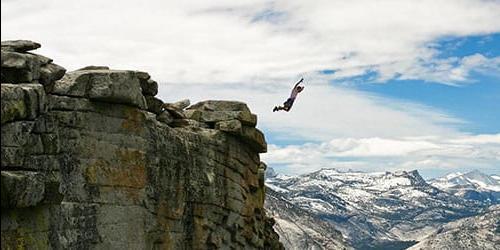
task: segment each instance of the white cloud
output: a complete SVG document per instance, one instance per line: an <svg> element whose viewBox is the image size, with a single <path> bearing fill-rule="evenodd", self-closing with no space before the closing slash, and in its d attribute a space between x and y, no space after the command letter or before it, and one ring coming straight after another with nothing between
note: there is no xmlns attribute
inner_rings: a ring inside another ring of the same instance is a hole
<svg viewBox="0 0 500 250"><path fill-rule="evenodd" d="M328 82L375 73L373 80L381 82L391 79L418 79L449 84L469 83L471 71L499 74L499 58L477 54L461 57L441 58L439 49L431 45L438 38L500 33L500 2L484 0L408 0L310 1L288 0L266 1L131 1L65 1L61 0L33 1L24 0L10 1L2 0L1 17L1 39L30 39L42 43L43 47L37 52L53 58L55 62L72 70L88 65L106 65L120 69L140 69L148 72L161 83L159 96L167 102L189 97L192 101L207 99L229 99L246 101L259 116L259 126L276 140L302 142L306 139L317 143L276 148L272 146L269 154L263 156L273 164L288 163L293 173L324 165L350 168L421 168L469 166L489 167L499 162L496 135L466 137L456 128L464 122L439 110L413 103L389 99L342 87L327 85ZM271 113L272 107L283 102L289 93L290 83L300 76L306 76L306 89L299 97L291 113ZM317 73L327 69L336 71L327 75ZM438 134L442 139L433 139Z"/></svg>
<svg viewBox="0 0 500 250"><path fill-rule="evenodd" d="M498 165L500 161L500 134L492 135L460 136L455 138L445 137L419 137L394 139L376 138L347 138L335 139L328 142L313 144L309 143L301 145L280 146L270 145L268 154L263 155L264 160L271 166L278 166L276 170L284 172L299 174L313 171L323 167L330 167L368 171L401 170L445 170L450 171L478 169L488 172L500 172ZM281 164L287 167L280 168Z"/></svg>
<svg viewBox="0 0 500 250"><path fill-rule="evenodd" d="M499 18L500 2L476 0L418 1L367 0L353 1L203 1L119 1L35 1L21 0L17 1L2 1L2 39L28 38L41 42L44 46L42 52L55 58L57 62L72 70L90 64L105 64L117 68L139 68L150 72L155 78L165 82L186 83L230 83L247 82L250 78L254 84L262 84L270 81L288 79L300 73L314 72L325 69L334 69L338 71L331 78L357 76L369 70L379 71L382 80L398 76L402 78L420 78L449 83L465 81L470 67L448 67L446 62L435 60L439 52L427 44L438 38L446 36L462 36L500 32Z"/></svg>
<svg viewBox="0 0 500 250"><path fill-rule="evenodd" d="M443 112L429 107L408 102L383 98L362 92L340 87L334 87L318 82L306 80L304 90L299 96L290 113L282 112L273 113L272 108L276 105L281 105L289 95L290 86L273 85L268 88L255 88L251 84L234 87L230 85L217 85L213 86L199 85L170 85L160 91L159 96L168 102L186 98L190 98L193 102L209 99L241 100L249 104L252 111L257 114L259 119L258 126L268 135L273 135L277 140L289 142L306 140L315 141L322 141L340 137L352 137L357 138L378 136L386 138L406 136L420 136L440 134L445 135L455 135L460 133L454 127L462 125L463 121L450 116Z"/></svg>
<svg viewBox="0 0 500 250"><path fill-rule="evenodd" d="M452 57L444 59L438 59L430 58L425 61L421 61L413 63L399 64L392 64L378 65L374 71L378 72L379 75L375 81L385 81L391 79L402 79L400 80L416 79L453 85L471 82L470 74L473 72L477 72L485 74L495 74L500 75L500 56L488 58L481 54L477 54L475 54L463 57L462 58Z"/></svg>

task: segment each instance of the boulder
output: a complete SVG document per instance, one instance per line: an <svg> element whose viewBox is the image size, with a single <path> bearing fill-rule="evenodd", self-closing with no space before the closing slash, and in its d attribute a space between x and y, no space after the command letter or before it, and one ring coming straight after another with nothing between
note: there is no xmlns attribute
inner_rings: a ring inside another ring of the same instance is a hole
<svg viewBox="0 0 500 250"><path fill-rule="evenodd" d="M259 130L255 128L247 127L242 127L242 134L241 136L243 140L244 141L248 144L255 150L260 153L266 153L267 151L267 144L265 140L264 134Z"/></svg>
<svg viewBox="0 0 500 250"><path fill-rule="evenodd" d="M65 75L66 69L56 64L51 63L45 65L40 68L40 78L39 80L41 84L46 85L51 84L60 79Z"/></svg>
<svg viewBox="0 0 500 250"><path fill-rule="evenodd" d="M135 73L139 80L141 86L142 92L145 96L150 95L148 96L153 96L157 95L158 91L158 85L156 81L152 80L150 75L146 72L139 71L135 71Z"/></svg>
<svg viewBox="0 0 500 250"><path fill-rule="evenodd" d="M216 123L221 121L238 120L242 122L246 126L255 127L257 123L257 116L251 113L248 107L245 103L233 101L204 101L193 105L187 109L185 113L188 118L207 123Z"/></svg>
<svg viewBox="0 0 500 250"><path fill-rule="evenodd" d="M146 81L152 78L151 77L149 74L149 73L141 71L135 71L136 76L138 77L141 82L142 85L142 81Z"/></svg>
<svg viewBox="0 0 500 250"><path fill-rule="evenodd" d="M145 109L146 105L144 98L140 89L140 85L138 79L130 72L125 71L121 72L116 72L108 71L91 75L90 82L91 87L87 93L88 98L92 100L97 100L107 102L115 103L130 104Z"/></svg>
<svg viewBox="0 0 500 250"><path fill-rule="evenodd" d="M151 79L147 79L147 80L142 79L140 82L142 91L143 94L146 95L155 96L158 92L158 86L157 82Z"/></svg>
<svg viewBox="0 0 500 250"><path fill-rule="evenodd" d="M167 111L163 111L157 116L157 120L164 123L169 124L171 124L174 120L174 119L171 114Z"/></svg>
<svg viewBox="0 0 500 250"><path fill-rule="evenodd" d="M1 48L2 50L20 52L25 52L37 49L41 47L42 46L38 43L32 41L26 40L12 40L10 41L2 41L1 44Z"/></svg>
<svg viewBox="0 0 500 250"><path fill-rule="evenodd" d="M249 145L256 151L260 153L264 153L267 152L267 144L265 140L264 134L259 130L255 128L251 127L243 126L239 120L233 119L235 120L222 121L215 123L215 129L229 133L238 137L242 139L242 141Z"/></svg>
<svg viewBox="0 0 500 250"><path fill-rule="evenodd" d="M45 56L33 53L29 53L29 51L27 54L35 56L40 63L41 65L45 65L53 62L53 59L49 58Z"/></svg>
<svg viewBox="0 0 500 250"><path fill-rule="evenodd" d="M176 107L169 103L164 103L163 106L163 108L171 114L174 118L179 119L185 119L186 117L184 113L181 109L176 108Z"/></svg>
<svg viewBox="0 0 500 250"><path fill-rule="evenodd" d="M146 108L146 101L142 93L139 80L133 71L107 70L81 70L68 73L60 80L56 81L52 93L60 95L82 97L97 101L113 103L125 104L138 107L145 110Z"/></svg>
<svg viewBox="0 0 500 250"><path fill-rule="evenodd" d="M246 111L211 111L191 110L187 110L185 113L188 118L196 120L201 122L212 123L216 123L222 121L238 120L242 123L247 126L255 127L257 123L257 116Z"/></svg>
<svg viewBox="0 0 500 250"><path fill-rule="evenodd" d="M52 59L44 56L32 53L27 53L28 50L39 47L39 44L29 41L9 41L7 42L2 42L1 61L2 72L1 77L2 83L27 83L34 82L38 80L44 85L49 84L63 77L66 71L63 67L52 63Z"/></svg>
<svg viewBox="0 0 500 250"><path fill-rule="evenodd" d="M189 110L184 110L183 112L186 117L187 118L199 121L201 120L201 116L203 111L197 110L192 110L187 109Z"/></svg>
<svg viewBox="0 0 500 250"><path fill-rule="evenodd" d="M147 105L147 110L158 115L161 113L162 109L163 101L153 96L150 96L146 95L145 98Z"/></svg>
<svg viewBox="0 0 500 250"><path fill-rule="evenodd" d="M75 97L86 97L86 92L90 84L90 80L92 73L97 71L86 71L88 70L83 71L77 70L79 71L70 72L64 75L62 79L56 81L50 93L61 95ZM105 71L100 71L103 72Z"/></svg>
<svg viewBox="0 0 500 250"><path fill-rule="evenodd" d="M35 55L30 54L26 54L15 52L3 51L2 49L1 54L1 72L2 70L1 79L1 83L29 83L33 81L38 79L40 74L40 62Z"/></svg>
<svg viewBox="0 0 500 250"><path fill-rule="evenodd" d="M90 66L86 66L75 71L95 70L107 70L111 69L107 66L102 66L88 65Z"/></svg>
<svg viewBox="0 0 500 250"><path fill-rule="evenodd" d="M188 108L188 109L192 109L208 111L245 111L250 112L249 108L248 107L245 103L236 101L232 101L212 100L207 100L209 101L205 101L199 102L195 104Z"/></svg>
<svg viewBox="0 0 500 250"><path fill-rule="evenodd" d="M1 84L1 124L12 121L19 120L33 120L41 114L46 112L47 109L45 92L42 85L38 84Z"/></svg>
<svg viewBox="0 0 500 250"><path fill-rule="evenodd" d="M21 208L34 206L38 204L43 200L45 192L45 187L42 174L29 171L1 171L1 208Z"/></svg>
<svg viewBox="0 0 500 250"><path fill-rule="evenodd" d="M190 100L188 99L184 99L182 100L174 103L168 104L172 107L179 110L183 110L189 106L190 104Z"/></svg>
<svg viewBox="0 0 500 250"><path fill-rule="evenodd" d="M237 135L241 135L242 133L242 125L240 121L238 120L230 120L226 121L221 121L216 123L214 128L222 131L231 133Z"/></svg>

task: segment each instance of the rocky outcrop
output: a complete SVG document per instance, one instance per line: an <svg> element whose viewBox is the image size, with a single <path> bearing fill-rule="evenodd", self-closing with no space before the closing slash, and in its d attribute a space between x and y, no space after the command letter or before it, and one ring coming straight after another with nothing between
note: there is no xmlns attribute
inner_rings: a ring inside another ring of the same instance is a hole
<svg viewBox="0 0 500 250"><path fill-rule="evenodd" d="M1 43L1 83L40 83L48 87L50 87L53 83L64 75L66 70L62 67L56 64L54 64L52 59L43 56L28 52L29 51L39 48L40 44L34 42L22 40L16 41L7 41Z"/></svg>
<svg viewBox="0 0 500 250"><path fill-rule="evenodd" d="M156 97L158 85L146 72L115 70L100 66L92 66L64 74L65 70L45 57L26 52L41 46L29 41L2 42L1 127L2 131L1 150L1 249L220 249L281 249L277 234L272 229L274 221L266 216L263 206L265 195L264 179L265 165L260 161L259 154L266 151L267 146L263 134L255 128L256 118L244 103L225 101L207 101L190 106L188 101L166 104Z"/></svg>

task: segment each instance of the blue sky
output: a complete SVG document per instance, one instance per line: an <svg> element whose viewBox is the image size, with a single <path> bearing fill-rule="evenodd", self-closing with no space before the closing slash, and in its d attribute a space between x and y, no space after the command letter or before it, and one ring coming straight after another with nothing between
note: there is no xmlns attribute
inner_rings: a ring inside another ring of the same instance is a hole
<svg viewBox="0 0 500 250"><path fill-rule="evenodd" d="M353 86L354 88L383 96L416 102L442 110L466 122L457 126L461 131L473 134L495 134L500 133L500 72L495 70L490 72L473 72L470 76L469 81L461 85L455 86L439 84L432 82L420 80L391 80L384 83L386 84L372 83L358 84ZM500 33L488 35L441 39L433 44L442 58L451 57L463 57L479 53L491 57L500 57ZM420 170L423 176L433 177L447 174L450 170L444 169L440 170ZM500 173L500 162L497 169L490 172L496 174Z"/></svg>
<svg viewBox="0 0 500 250"><path fill-rule="evenodd" d="M19 0L14 1L2 0L1 30L2 40L28 39L40 42L43 47L36 52L50 57L70 71L89 65L107 65L114 69L129 69L146 71L160 84L158 97L168 103L187 98L193 103L209 99L244 100L258 117L258 126L266 135L270 150L260 157L279 172L294 174L306 173L325 167L371 171L418 170L430 177L449 172L477 169L489 173L500 173L500 115L498 109L500 86L500 1L476 0L403 0L303 1L299 0L203 1L170 1L152 0L142 6L133 0L122 0L119 7L112 1L91 0L70 2L62 0L42 1ZM291 112L272 112L272 108L287 99L292 85L301 77L305 78L305 91L299 95Z"/></svg>
<svg viewBox="0 0 500 250"><path fill-rule="evenodd" d="M467 133L476 134L500 133L500 73L498 69L486 72L471 72L469 78L461 84L453 85L442 84L433 81L417 79L413 80L406 80L392 79L384 81L375 81L376 72L371 72L350 78L344 78L340 81L335 79L331 81L332 86L338 84L357 90L375 94L384 97L417 103L438 109L464 121L464 123L454 125L460 130ZM492 58L500 56L500 34L495 33L486 35L448 38L444 38L429 42L429 47L436 49L438 53L437 58L459 58L479 54ZM272 133L269 140L281 145L286 145L298 142L293 138L274 138ZM320 74L331 75L336 74L334 69L320 70Z"/></svg>
<svg viewBox="0 0 500 250"><path fill-rule="evenodd" d="M374 70L367 70L365 74L349 77L331 80L330 85L337 85L374 95L379 98L397 100L403 104L400 108L404 110L406 103L418 104L451 116L461 122L446 125L468 135L500 134L500 61L496 61L493 66L487 70L471 70L467 75L467 79L455 82L445 82L426 79L398 79L398 75L386 80L379 80L378 72ZM457 37L447 37L428 42L428 47L435 50L435 60L446 60L450 58L458 59L477 55L481 55L490 58L500 58L500 34L494 33L485 35ZM268 141L278 146L284 148L299 144L303 144L308 142L292 137L275 136L275 133L268 133ZM419 170L423 176L429 178L444 175L452 171L446 168L424 168ZM394 158L390 157L375 157L370 159L370 167L390 165ZM341 156L329 157L329 160L339 163L356 163L363 157ZM495 162L493 168L482 171L493 174L500 174L500 162ZM334 76L337 71L333 69L326 69L318 72L326 76ZM464 172L476 169L474 163L455 170ZM290 167L287 163L279 163L274 166L279 169L286 169ZM458 68L458 62L453 65ZM482 168L478 164L477 168ZM342 167L346 169L350 167Z"/></svg>
<svg viewBox="0 0 500 250"><path fill-rule="evenodd" d="M353 86L355 88L360 90L378 94L384 96L417 102L445 111L454 116L464 120L466 123L459 126L462 131L475 134L488 133L500 133L500 72L496 72L472 73L468 82L458 86L443 85L421 80L391 80L384 83L386 84L374 83L360 83ZM478 53L491 57L496 57L500 56L500 33L488 35L441 39L437 42L433 43L433 47L439 50L439 54L441 58L454 57L461 57L473 55Z"/></svg>
<svg viewBox="0 0 500 250"><path fill-rule="evenodd" d="M406 80L402 81L394 80L389 81L385 84L364 84L354 87L360 90L378 94L389 97L402 99L420 103L445 111L454 116L464 120L465 124L458 125L459 129L463 131L475 134L486 133L500 133L500 79L494 76L475 73L471 77L477 82L460 86L453 86L438 84L434 84L423 81L415 80Z"/></svg>
<svg viewBox="0 0 500 250"><path fill-rule="evenodd" d="M500 34L496 33L485 35L476 36L458 37L451 37L439 39L430 46L434 47L439 50L440 56L444 58L452 56L461 57L478 53L491 57L498 56L500 53L500 43L499 45Z"/></svg>

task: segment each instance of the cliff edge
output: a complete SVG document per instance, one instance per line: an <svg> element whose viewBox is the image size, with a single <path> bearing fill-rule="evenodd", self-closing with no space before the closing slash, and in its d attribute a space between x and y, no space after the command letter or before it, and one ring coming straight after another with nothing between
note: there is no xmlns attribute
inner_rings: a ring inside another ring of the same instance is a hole
<svg viewBox="0 0 500 250"><path fill-rule="evenodd" d="M274 221L266 216L263 206L265 195L264 178L265 164L260 161L259 153L266 152L267 146L263 134L255 128L258 119L244 103L231 101L205 101L192 105L186 100L175 103L165 103L156 97L158 85L147 73L138 71L112 70L106 67L92 66L68 73L49 58L29 52L40 47L38 43L27 41L8 41L1 44L1 249L220 249L281 249L277 234L272 229Z"/></svg>

